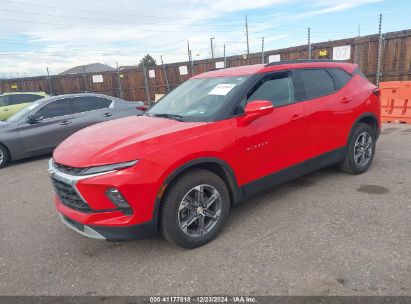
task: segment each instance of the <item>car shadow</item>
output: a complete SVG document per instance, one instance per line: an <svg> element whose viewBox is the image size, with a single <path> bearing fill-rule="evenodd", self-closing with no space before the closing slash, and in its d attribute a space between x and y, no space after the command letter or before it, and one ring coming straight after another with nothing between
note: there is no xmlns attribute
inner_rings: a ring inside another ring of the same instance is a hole
<svg viewBox="0 0 411 304"><path fill-rule="evenodd" d="M231 208L229 217L225 228L215 242L209 244L194 250L207 250L206 247L211 247L217 243L219 238L225 238L229 234L239 230L244 225L243 218L245 217L257 208L263 208L269 205L273 207L275 213L275 207L286 202L287 196L291 193L303 188L311 187L318 183L329 178L333 175L341 174L336 167L329 167L305 175L293 180L274 187L254 196ZM108 254L112 251L116 251L116 255L122 255L127 256L131 250L137 255L141 254L149 258L152 253L158 256L158 252L167 252L166 256L171 256L176 253L185 255L185 252L191 252L192 250L186 250L170 244L160 235L156 235L146 239L136 241L118 242L103 242L84 238L83 236L77 235L72 235L72 231L66 231L71 234L70 238L76 238L80 242L72 240L72 242L79 252L89 258Z"/></svg>
<svg viewBox="0 0 411 304"><path fill-rule="evenodd" d="M48 160L52 157L52 154L48 154L44 155L38 156L22 159L22 160L13 161L8 164L7 167L11 167L18 166L30 163L35 161Z"/></svg>

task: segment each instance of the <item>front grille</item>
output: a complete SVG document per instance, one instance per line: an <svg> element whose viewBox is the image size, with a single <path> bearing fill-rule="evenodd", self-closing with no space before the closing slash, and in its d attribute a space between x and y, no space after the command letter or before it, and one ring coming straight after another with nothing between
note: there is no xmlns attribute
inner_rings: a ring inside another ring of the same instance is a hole
<svg viewBox="0 0 411 304"><path fill-rule="evenodd" d="M73 175L78 176L76 175L81 175L81 173L87 168L79 168L71 167L56 163L55 161L53 164L54 168L61 172L66 174Z"/></svg>
<svg viewBox="0 0 411 304"><path fill-rule="evenodd" d="M56 193L57 195L60 199L63 204L68 207L82 212L90 212L92 211L89 205L83 201L72 186L68 184L54 178L52 178L52 182Z"/></svg>

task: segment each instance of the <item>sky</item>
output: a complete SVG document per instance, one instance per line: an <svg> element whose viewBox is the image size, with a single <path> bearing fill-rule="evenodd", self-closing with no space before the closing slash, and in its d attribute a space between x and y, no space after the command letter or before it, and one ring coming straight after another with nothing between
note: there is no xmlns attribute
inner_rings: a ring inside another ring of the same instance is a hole
<svg viewBox="0 0 411 304"><path fill-rule="evenodd" d="M244 54L246 50L245 14L248 20L250 52L260 52L263 36L265 43L265 50L273 50L307 43L307 27L311 28L312 43L377 33L379 13L383 14L383 32L411 29L411 0L252 0L216 0L212 1L196 0L153 0L149 1L127 0L53 0L0 0L0 78L5 78L44 75L48 66L51 74L56 74L75 66L97 62L105 63L112 66L136 65L145 54L150 53L160 64L160 55L166 63L188 61L187 42L189 40L194 60L211 58L210 38L213 38L215 56L222 56L225 44L227 56Z"/></svg>

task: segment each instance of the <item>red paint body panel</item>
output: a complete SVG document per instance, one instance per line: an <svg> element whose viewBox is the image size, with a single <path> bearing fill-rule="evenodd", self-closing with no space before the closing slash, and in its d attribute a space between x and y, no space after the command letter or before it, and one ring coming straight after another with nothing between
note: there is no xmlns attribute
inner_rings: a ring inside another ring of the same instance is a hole
<svg viewBox="0 0 411 304"><path fill-rule="evenodd" d="M211 122L181 122L169 119L140 116L111 121L87 128L75 134L62 143L55 151L53 156L56 163L71 167L82 168L139 160L133 167L79 181L76 187L93 210L99 211L116 208L105 195L105 191L109 188L117 187L129 203L134 212L130 217L119 211L84 213L68 208L56 197L56 205L59 212L76 221L85 225L108 226L130 226L152 221L155 213L155 202L167 180L177 169L190 162L202 158L215 158L224 162L231 168L238 186L240 187L286 168L346 145L352 126L363 113L373 113L379 120L380 114L379 98L371 92L376 87L358 75L354 75L348 84L334 94L285 106L274 108L272 112L249 123L244 123L245 116L237 116L226 120ZM313 62L311 63L294 63L269 66L257 65L213 71L196 76L193 78L235 76L257 74L298 68L339 67L352 74L357 65L345 63L325 62Z"/></svg>
<svg viewBox="0 0 411 304"><path fill-rule="evenodd" d="M300 118L304 115L304 109L302 103L296 103L291 105L277 108L275 108L271 114L261 117L247 125L243 126L241 121L243 117L236 118L234 121L234 129L238 137L238 155L242 160L242 165L239 171L240 183L242 185L303 161L306 159L306 130Z"/></svg>
<svg viewBox="0 0 411 304"><path fill-rule="evenodd" d="M80 167L98 166L107 164L124 162L139 159L143 154L148 153L152 150L158 150L182 138L195 136L195 134L200 133L207 123L185 123L162 118L157 118L142 116L134 116L95 125L84 129L76 133L67 139L60 145L56 148L55 153L59 163L73 167Z"/></svg>

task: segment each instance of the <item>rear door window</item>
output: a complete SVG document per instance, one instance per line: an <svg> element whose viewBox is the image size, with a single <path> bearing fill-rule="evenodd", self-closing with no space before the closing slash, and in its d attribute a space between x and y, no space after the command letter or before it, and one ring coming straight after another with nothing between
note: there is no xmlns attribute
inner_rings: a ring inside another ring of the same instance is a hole
<svg viewBox="0 0 411 304"><path fill-rule="evenodd" d="M271 101L274 107L278 107L294 103L294 91L292 79L289 73L282 73L278 74L271 75L266 78L264 78L256 89L252 91L248 98L247 102L258 100L264 100Z"/></svg>
<svg viewBox="0 0 411 304"><path fill-rule="evenodd" d="M306 70L299 70L299 73L304 90L305 94L305 99L312 99L323 96L331 94L335 92L334 82L330 74L324 69L308 69Z"/></svg>
<svg viewBox="0 0 411 304"><path fill-rule="evenodd" d="M86 96L88 97L78 97L72 98L74 106L75 113L80 113L85 112L102 109L106 109L110 107L110 106L113 101L105 98L97 97L90 97Z"/></svg>

